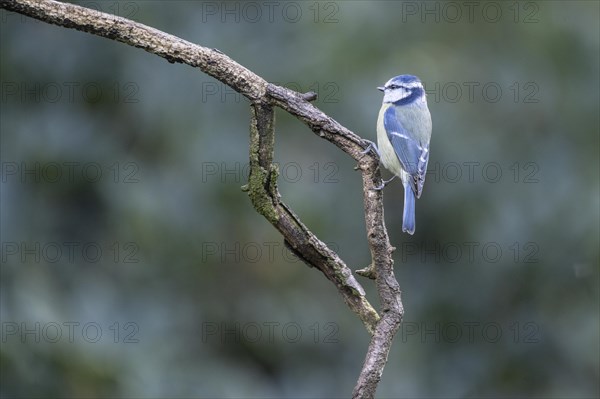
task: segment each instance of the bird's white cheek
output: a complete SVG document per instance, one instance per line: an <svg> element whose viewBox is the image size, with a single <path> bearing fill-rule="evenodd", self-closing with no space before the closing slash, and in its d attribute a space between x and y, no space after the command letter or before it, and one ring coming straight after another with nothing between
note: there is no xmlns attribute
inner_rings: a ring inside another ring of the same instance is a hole
<svg viewBox="0 0 600 399"><path fill-rule="evenodd" d="M410 90L407 90L403 88L399 88L392 91L386 92L384 96L384 101L387 102L396 102L410 96L411 92Z"/></svg>

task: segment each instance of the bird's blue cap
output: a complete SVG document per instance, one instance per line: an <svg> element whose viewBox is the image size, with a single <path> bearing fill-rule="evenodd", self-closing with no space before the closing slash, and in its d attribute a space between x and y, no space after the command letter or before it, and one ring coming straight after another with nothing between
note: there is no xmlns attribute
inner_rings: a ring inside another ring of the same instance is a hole
<svg viewBox="0 0 600 399"><path fill-rule="evenodd" d="M407 75L400 75L392 78L382 87L378 87L379 90L384 91L385 87L391 84L404 85L420 82L419 78L413 75Z"/></svg>
<svg viewBox="0 0 600 399"><path fill-rule="evenodd" d="M395 77L390 80L396 83L407 83L420 82L419 78L413 75L400 75Z"/></svg>

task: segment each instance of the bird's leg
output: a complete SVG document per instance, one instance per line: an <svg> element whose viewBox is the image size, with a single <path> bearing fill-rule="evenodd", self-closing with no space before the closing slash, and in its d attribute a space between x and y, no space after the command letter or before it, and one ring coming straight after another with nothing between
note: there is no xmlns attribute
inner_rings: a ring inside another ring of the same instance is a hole
<svg viewBox="0 0 600 399"><path fill-rule="evenodd" d="M371 150L373 150L380 159L381 157L381 155L379 150L376 144L373 142L369 140L364 139L362 140L368 143L370 143L369 144L366 149L361 152L361 154L365 154L369 152Z"/></svg>
<svg viewBox="0 0 600 399"><path fill-rule="evenodd" d="M369 140L365 139L362 140L368 143L370 143L369 144L366 149L361 152L363 155L367 153L372 149L381 160L381 154L376 144L373 142ZM395 174L393 177L388 180L383 180L383 182L380 186L376 187L373 187L372 190L379 191L381 190L397 176Z"/></svg>
<svg viewBox="0 0 600 399"><path fill-rule="evenodd" d="M395 174L393 177L388 180L383 180L383 182L380 186L376 187L374 187L371 189L375 191L379 191L381 190L397 176Z"/></svg>

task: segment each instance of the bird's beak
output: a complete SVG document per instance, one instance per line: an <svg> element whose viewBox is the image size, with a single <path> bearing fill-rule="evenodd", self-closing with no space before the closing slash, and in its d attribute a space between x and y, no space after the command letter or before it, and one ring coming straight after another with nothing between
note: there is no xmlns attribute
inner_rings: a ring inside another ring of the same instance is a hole
<svg viewBox="0 0 600 399"><path fill-rule="evenodd" d="M385 89L385 87L377 87L377 89L383 92Z"/></svg>

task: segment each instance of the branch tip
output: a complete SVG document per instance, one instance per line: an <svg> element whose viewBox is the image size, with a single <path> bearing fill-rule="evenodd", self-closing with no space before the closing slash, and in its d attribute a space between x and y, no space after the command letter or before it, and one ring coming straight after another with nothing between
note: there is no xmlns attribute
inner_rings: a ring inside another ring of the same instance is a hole
<svg viewBox="0 0 600 399"><path fill-rule="evenodd" d="M301 94L301 98L309 102L315 101L317 99L318 95L317 93L310 91L312 92L309 92Z"/></svg>
<svg viewBox="0 0 600 399"><path fill-rule="evenodd" d="M372 264L371 264L365 268L354 271L357 272L355 273L363 277L368 278L374 280L376 279L376 273L374 268Z"/></svg>

